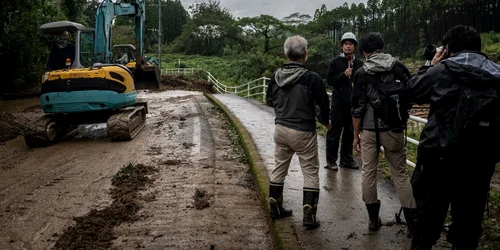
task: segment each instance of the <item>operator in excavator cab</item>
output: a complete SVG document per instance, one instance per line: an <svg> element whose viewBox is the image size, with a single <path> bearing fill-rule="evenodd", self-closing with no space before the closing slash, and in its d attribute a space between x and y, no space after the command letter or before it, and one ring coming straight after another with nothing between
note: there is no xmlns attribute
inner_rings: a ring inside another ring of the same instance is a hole
<svg viewBox="0 0 500 250"><path fill-rule="evenodd" d="M75 58L75 46L69 42L69 32L63 31L60 36L58 40L51 50L48 61L47 66L47 71L62 69L69 68L73 62Z"/></svg>
<svg viewBox="0 0 500 250"><path fill-rule="evenodd" d="M118 63L126 65L124 64L127 64L129 62L129 58L126 51L125 50L121 50L121 52L122 56L118 59L117 60Z"/></svg>

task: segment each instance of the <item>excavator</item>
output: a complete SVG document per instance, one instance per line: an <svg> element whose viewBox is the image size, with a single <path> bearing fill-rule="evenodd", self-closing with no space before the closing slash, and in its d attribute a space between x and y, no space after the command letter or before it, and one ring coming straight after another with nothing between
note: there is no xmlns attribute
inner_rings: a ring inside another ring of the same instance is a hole
<svg viewBox="0 0 500 250"><path fill-rule="evenodd" d="M137 89L146 88L158 88L159 71L152 66L145 65L142 58L143 44L142 32L145 15L145 1L141 0L130 3L115 3L110 0L104 0L98 7L96 15L96 28L90 28L78 23L67 21L56 21L41 25L39 29L42 34L51 35L59 35L63 33L70 33L74 38L74 57L65 59L65 68L49 70L43 74L42 79L40 103L45 114L34 122L28 125L24 134L24 139L28 147L44 147L53 144L81 125L85 124L106 123L107 132L112 141L132 140L145 127L147 110L147 103L137 101ZM124 65L112 63L111 40L111 25L116 15L124 15L136 17L136 43L140 49L136 53L136 64L132 71ZM145 83L140 82L140 77L147 78Z"/></svg>

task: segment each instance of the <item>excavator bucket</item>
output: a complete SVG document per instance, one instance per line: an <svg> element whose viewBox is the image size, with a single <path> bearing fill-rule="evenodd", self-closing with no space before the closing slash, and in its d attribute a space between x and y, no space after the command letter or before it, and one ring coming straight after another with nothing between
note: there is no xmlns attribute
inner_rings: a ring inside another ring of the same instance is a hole
<svg viewBox="0 0 500 250"><path fill-rule="evenodd" d="M134 74L134 78L135 88L137 90L147 89L151 89L155 90L160 88L160 82L161 82L159 66L156 66L145 65L141 67L133 67L129 68L133 73Z"/></svg>

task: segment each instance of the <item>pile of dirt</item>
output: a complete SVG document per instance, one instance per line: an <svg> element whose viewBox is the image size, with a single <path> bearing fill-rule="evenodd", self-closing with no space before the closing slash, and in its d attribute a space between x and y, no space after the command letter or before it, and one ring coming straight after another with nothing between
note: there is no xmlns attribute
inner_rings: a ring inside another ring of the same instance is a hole
<svg viewBox="0 0 500 250"><path fill-rule="evenodd" d="M111 205L102 210L92 210L85 216L73 218L77 224L67 229L60 235L54 247L56 249L101 249L110 248L115 237L113 228L118 226L124 222L132 222L138 220L137 211L142 208L140 200L147 198L140 195L138 191L145 190L155 179L149 176L159 170L151 166L129 164L123 168L113 177L112 182L114 188L111 189L111 195L114 200Z"/></svg>
<svg viewBox="0 0 500 250"><path fill-rule="evenodd" d="M30 108L25 110L21 113L8 113L0 112L0 131L2 131L0 134L0 143L6 142L19 136L23 134L25 130L25 126L43 115L42 110L38 108Z"/></svg>
<svg viewBox="0 0 500 250"><path fill-rule="evenodd" d="M199 91L204 92L213 93L213 84L205 80L197 79L192 79L186 76L182 75L162 75L161 78L160 91L167 90L182 90Z"/></svg>

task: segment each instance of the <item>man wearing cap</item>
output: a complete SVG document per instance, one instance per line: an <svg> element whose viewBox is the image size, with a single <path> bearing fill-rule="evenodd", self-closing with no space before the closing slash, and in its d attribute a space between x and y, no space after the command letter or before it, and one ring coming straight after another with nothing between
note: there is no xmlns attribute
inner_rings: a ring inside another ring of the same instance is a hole
<svg viewBox="0 0 500 250"><path fill-rule="evenodd" d="M75 58L75 46L69 42L69 32L65 31L61 33L60 37L54 46L51 50L48 61L47 66L47 70L55 70L68 68L66 65L66 60L70 58L70 63L72 64Z"/></svg>
<svg viewBox="0 0 500 250"><path fill-rule="evenodd" d="M341 39L341 46L343 53L333 58L328 67L327 82L333 88L332 95L332 103L330 117L332 128L327 132L326 147L326 152L327 164L325 168L333 170L338 170L337 160L340 136L342 135L340 155L340 162L339 166L344 168L357 169L359 168L353 159L352 153L353 149L353 128L351 110L352 76L362 66L362 62L353 55L354 51L356 50L357 42L356 36L351 32L346 32Z"/></svg>

